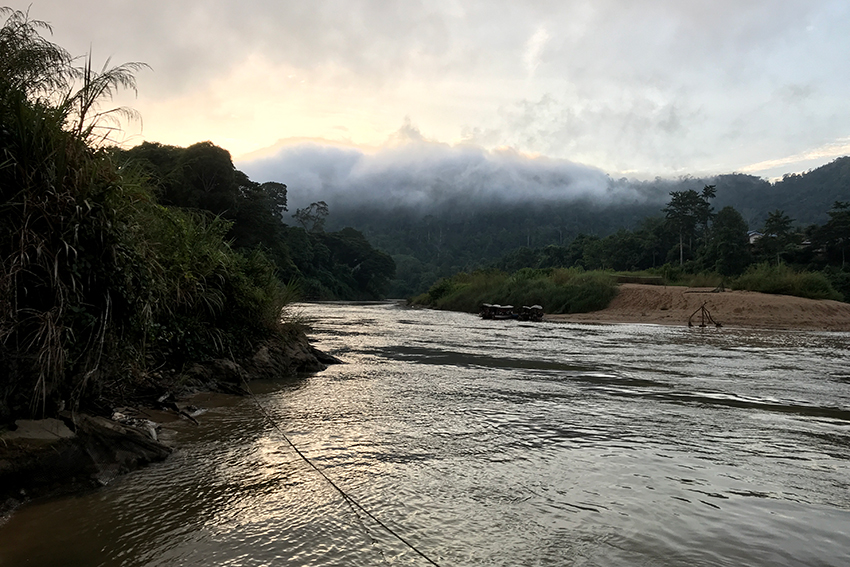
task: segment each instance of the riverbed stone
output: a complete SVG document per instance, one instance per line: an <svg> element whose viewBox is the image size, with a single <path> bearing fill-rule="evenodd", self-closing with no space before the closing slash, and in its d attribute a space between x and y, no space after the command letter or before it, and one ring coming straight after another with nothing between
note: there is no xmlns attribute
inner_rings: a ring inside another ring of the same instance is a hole
<svg viewBox="0 0 850 567"><path fill-rule="evenodd" d="M74 434L61 420L53 418L38 420L20 419L15 421L16 430L10 431L6 431L0 437L5 442L18 439L47 440L49 441L72 438Z"/></svg>
<svg viewBox="0 0 850 567"><path fill-rule="evenodd" d="M163 460L171 453L171 448L150 438L148 432L98 416L60 412L60 420L22 420L17 430L4 433L0 453L0 501L5 503L0 508L12 506L21 500L34 496L59 493L106 484L116 476L152 462Z"/></svg>
<svg viewBox="0 0 850 567"><path fill-rule="evenodd" d="M59 412L59 419L35 420L19 420L14 427L0 435L0 516L20 502L39 495L67 493L108 483L116 476L152 462L166 458L172 449L158 441L157 423L164 420L154 416L156 423L140 416L134 408L118 407L111 410L116 420L81 413ZM253 379L273 379L324 370L329 365L343 362L313 347L301 329L293 328L276 338L260 344L252 356L240 360L218 359L193 364L180 373L178 387L156 376L166 387L176 387L177 396L205 390L239 394L249 393L246 384ZM151 405L159 408L172 419L182 415L197 423L190 412L183 411L174 394L167 392ZM148 410L144 413L149 417L158 410Z"/></svg>

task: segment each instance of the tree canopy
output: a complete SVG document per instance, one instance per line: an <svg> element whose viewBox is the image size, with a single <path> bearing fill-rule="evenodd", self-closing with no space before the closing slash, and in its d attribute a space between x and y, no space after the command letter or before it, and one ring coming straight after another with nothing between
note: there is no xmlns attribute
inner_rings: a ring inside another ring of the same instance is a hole
<svg viewBox="0 0 850 567"><path fill-rule="evenodd" d="M242 250L261 249L273 260L282 279L297 284L307 299L378 299L384 297L395 271L395 265L391 257L373 249L361 233L351 228L332 233L325 233L323 227L329 212L328 204L320 201L296 212L293 216L302 226L297 228L286 225L282 218L287 209L287 186L278 182L255 183L234 166L229 152L206 141L184 148L147 142L121 153L127 167L141 170L157 188L159 200L171 206L209 212L233 223L227 235L235 248Z"/></svg>
<svg viewBox="0 0 850 567"><path fill-rule="evenodd" d="M663 209L666 219L670 226L679 236L679 265L684 264L684 244L687 239L689 251L693 249L694 240L706 233L713 213L709 200L717 195L715 185L706 185L700 194L692 189L681 191L674 191L670 193L671 198L669 202Z"/></svg>
<svg viewBox="0 0 850 567"><path fill-rule="evenodd" d="M0 197L0 420L53 413L63 406L75 410L109 393L113 401L151 385L151 368L182 368L184 363L221 355L237 356L250 350L257 341L282 333L281 308L292 296L274 275L274 267L261 252L237 253L225 239L232 223L205 212L165 207L158 203L146 180L131 168L119 166L121 154L106 143L114 126L109 117L133 116L131 112L100 111L117 88L134 88L132 72L143 67L136 63L94 70L88 58L80 69L66 52L39 35L50 28L20 12L2 9L5 21L0 31Z"/></svg>

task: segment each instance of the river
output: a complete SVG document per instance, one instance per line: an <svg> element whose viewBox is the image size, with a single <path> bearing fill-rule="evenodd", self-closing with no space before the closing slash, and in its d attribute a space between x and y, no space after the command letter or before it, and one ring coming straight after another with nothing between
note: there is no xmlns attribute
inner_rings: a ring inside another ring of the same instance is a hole
<svg viewBox="0 0 850 567"><path fill-rule="evenodd" d="M132 566L211 565L395 565L490 566L846 566L850 558L850 334L626 325L590 325L485 321L467 314L407 309L394 304L299 306L303 314L313 318L313 344L347 362L321 373L283 381L252 383L254 398L212 397L199 427L188 422L175 425L178 448L170 459L122 477L102 489L79 495L30 503L0 527L0 565ZM362 508L351 504L288 444L287 440Z"/></svg>

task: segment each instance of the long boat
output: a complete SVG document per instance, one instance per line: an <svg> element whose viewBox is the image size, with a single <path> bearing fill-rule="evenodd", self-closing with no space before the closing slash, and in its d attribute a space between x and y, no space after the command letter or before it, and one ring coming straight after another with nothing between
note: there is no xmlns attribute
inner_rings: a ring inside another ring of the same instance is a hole
<svg viewBox="0 0 850 567"><path fill-rule="evenodd" d="M543 309L541 305L523 306L519 311L515 311L514 306L484 303L481 306L479 314L483 319L505 320L506 319L516 319L524 321L541 321L543 318Z"/></svg>

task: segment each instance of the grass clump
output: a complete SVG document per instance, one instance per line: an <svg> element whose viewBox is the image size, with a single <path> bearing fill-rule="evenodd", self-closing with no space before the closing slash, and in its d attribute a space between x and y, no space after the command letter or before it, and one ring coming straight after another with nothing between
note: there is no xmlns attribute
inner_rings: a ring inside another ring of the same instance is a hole
<svg viewBox="0 0 850 567"><path fill-rule="evenodd" d="M468 273L461 273L440 280L430 288L428 292L414 299L413 303L441 309L471 312L477 312L483 303L494 303L518 306L539 304L548 313L577 313L594 311L605 308L616 294L616 285L611 274L604 272L586 272L580 268L536 269L525 268L512 274L508 274L497 270L485 270Z"/></svg>
<svg viewBox="0 0 850 567"><path fill-rule="evenodd" d="M110 98L116 88L135 88L132 72L141 66L135 63L95 72L88 61L82 69L73 68L73 59L61 48L43 39L39 33L47 24L29 20L27 14L0 7L6 22L0 29L0 365L0 422L21 417L49 415L62 406L74 409L94 401L103 389L131 390L131 382L153 368L179 368L185 363L219 356L236 357L247 353L260 340L285 333L280 312L294 292L277 281L273 264L260 252L237 253L224 238L231 224L213 215L158 205L143 176L116 165L117 152L107 143L115 123L103 122L111 113L98 111L99 101ZM119 117L133 115L119 109Z"/></svg>
<svg viewBox="0 0 850 567"><path fill-rule="evenodd" d="M783 264L779 265L770 265L766 263L761 263L750 267L747 271L732 282L733 289L755 291L764 293L789 295L812 299L824 299L843 300L842 294L836 291L825 274L817 272L798 272Z"/></svg>
<svg viewBox="0 0 850 567"><path fill-rule="evenodd" d="M233 250L225 239L231 223L205 213L151 205L142 212L144 229L141 241L146 253L141 264L143 288L131 291L141 303L139 313L139 330L144 333L146 343L159 357L175 367L188 360L200 360L246 351L266 336L279 330L283 308L296 297L297 291L278 280L273 262L260 250L241 252Z"/></svg>

